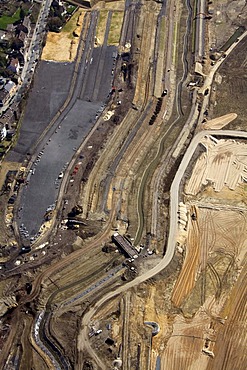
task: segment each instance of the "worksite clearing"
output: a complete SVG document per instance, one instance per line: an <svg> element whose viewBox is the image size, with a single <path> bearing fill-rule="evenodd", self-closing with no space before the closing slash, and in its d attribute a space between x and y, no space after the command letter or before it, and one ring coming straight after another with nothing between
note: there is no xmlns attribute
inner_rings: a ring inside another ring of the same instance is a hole
<svg viewBox="0 0 247 370"><path fill-rule="evenodd" d="M247 248L247 202L246 67L247 33L244 23L247 5L244 0L187 1L177 0L136 0L116 1L78 0L75 12L58 33L46 32L39 46L46 44L37 59L27 105L16 146L11 150L13 162L4 162L0 174L1 189L0 206L3 216L0 221L0 369L124 370L245 370L247 362L247 312L246 308ZM39 8L49 7L50 0L43 0ZM52 8L61 7L61 1L52 1Z"/></svg>
<svg viewBox="0 0 247 370"><path fill-rule="evenodd" d="M178 235L178 251L182 252L184 260L181 271L175 285L171 298L173 305L182 310L183 315L177 315L174 320L173 331L163 355L163 368L177 369L182 367L195 370L200 362L200 369L216 369L216 363L223 361L223 354L215 351L215 347L225 346L226 341L233 347L238 345L246 346L246 340L243 336L236 342L237 323L243 312L234 318L236 327L224 314L226 305L231 306L235 303L234 286L239 280L246 265L247 239L247 210L246 205L247 199L245 174L247 161L246 142L229 139L219 139L206 135L199 145L203 147L203 152L196 161L192 172L186 179L183 198L184 203L180 203L180 213L179 218L185 221L179 229L183 236ZM223 339L220 335L222 324L226 327L231 327ZM182 353L189 347L191 355L184 357ZM240 369L242 365L237 359L234 368ZM242 195L235 198L234 193L239 194L239 188L243 190ZM181 355L176 352L179 347L181 351ZM211 363L210 358L215 358L215 362ZM228 369L232 368L230 363Z"/></svg>
<svg viewBox="0 0 247 370"><path fill-rule="evenodd" d="M43 50L41 58L43 60L58 62L73 62L75 59L79 42L79 40L82 29L83 22L86 12L80 9L81 10L76 11L71 18L67 23L60 33L52 32L48 32L46 40L46 44Z"/></svg>
<svg viewBox="0 0 247 370"><path fill-rule="evenodd" d="M95 319L98 327L110 326L111 330L99 336L109 336L113 341L110 358L113 364L118 355L117 348L122 347L123 358L127 357L130 369L138 365L140 369L155 369L158 363L161 370L170 369L174 370L181 369L221 369L225 354L232 348L246 347L247 339L240 329L239 322L244 325L246 313L244 298L246 291L244 280L246 273L247 229L247 197L244 173L246 161L246 143L243 141L205 136L199 145L203 152L195 162L190 164L184 180L184 190L181 195L183 199L179 204L178 219L177 252L169 268L157 276L133 289L119 299L114 300L97 313ZM101 341L98 337L93 340L93 344L100 352L102 356L106 357L107 345L99 348ZM161 330L154 335L145 322L157 322ZM226 369L244 369L241 360L235 359L236 363L230 362ZM233 311L237 296L242 307ZM239 286L240 292L235 288Z"/></svg>

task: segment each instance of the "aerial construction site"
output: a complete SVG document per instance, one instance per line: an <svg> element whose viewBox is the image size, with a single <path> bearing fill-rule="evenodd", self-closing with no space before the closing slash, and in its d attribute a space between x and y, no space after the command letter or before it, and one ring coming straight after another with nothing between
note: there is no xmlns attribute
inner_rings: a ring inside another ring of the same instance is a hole
<svg viewBox="0 0 247 370"><path fill-rule="evenodd" d="M151 370L244 370L247 366L247 312L246 308L247 248L247 122L246 118L247 48L247 5L245 0L161 0L79 1L58 2L43 0L37 6L37 20L32 27L25 65L22 70L20 88L13 99L19 104L20 113L15 124L16 132L0 160L0 355L0 369ZM57 17L67 12L66 18L60 27ZM47 27L59 27L54 33ZM1 148L7 145L3 137Z"/></svg>

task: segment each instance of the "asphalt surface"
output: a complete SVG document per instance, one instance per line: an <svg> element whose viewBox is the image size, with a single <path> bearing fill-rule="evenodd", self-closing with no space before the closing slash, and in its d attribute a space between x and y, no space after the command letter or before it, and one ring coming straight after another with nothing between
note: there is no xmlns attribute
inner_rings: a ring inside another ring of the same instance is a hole
<svg viewBox="0 0 247 370"><path fill-rule="evenodd" d="M25 112L20 131L20 135L16 145L6 157L7 161L23 162L27 153L32 153L31 148L40 135L48 125L50 121L67 97L74 67L74 63L54 63L41 61L38 67L36 76L35 74L33 87L30 92Z"/></svg>
<svg viewBox="0 0 247 370"><path fill-rule="evenodd" d="M108 47L101 46L93 49L92 56L88 62L88 66L86 70L85 78L83 86L81 91L80 98L83 100L95 102L96 101L104 101L110 90L112 78L113 78L112 74L113 64L114 61L112 57L114 52L117 50L115 46L106 46Z"/></svg>
<svg viewBox="0 0 247 370"><path fill-rule="evenodd" d="M112 85L114 64L113 52L117 50L115 46L106 46L107 34L102 47L93 48L96 19L97 14L92 12L92 17L83 55L80 62L76 80L71 98L63 112L44 136L34 154L37 156L31 170L35 172L28 175L28 183L21 193L20 206L18 213L17 224L25 228L22 232L23 241L36 236L44 220L44 215L48 207L55 204L62 179L58 178L60 173L65 171L75 152L93 127L99 114L103 109ZM59 109L67 98L73 74L73 63L63 63L41 62L35 77L34 87L29 99L18 143L7 159L8 160L22 162L28 152L32 154L32 148ZM38 157L39 151L41 155Z"/></svg>
<svg viewBox="0 0 247 370"><path fill-rule="evenodd" d="M39 162L35 161L32 169L36 171L33 176L31 174L29 183L23 191L21 199L22 210L19 214L20 218L20 223L24 224L29 232L29 236L34 236L41 226L46 209L51 205L55 203L58 193L59 186L61 181L58 177L60 172L64 172L75 151L75 148L78 148L81 142L87 135L95 123L95 115L100 106L100 103L93 103L77 100L68 114L62 121L60 126L47 142L44 148Z"/></svg>

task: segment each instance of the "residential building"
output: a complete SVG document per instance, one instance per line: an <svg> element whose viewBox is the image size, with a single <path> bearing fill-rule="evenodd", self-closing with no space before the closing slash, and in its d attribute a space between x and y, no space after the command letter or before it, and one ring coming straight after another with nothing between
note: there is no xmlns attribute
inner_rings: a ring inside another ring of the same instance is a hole
<svg viewBox="0 0 247 370"><path fill-rule="evenodd" d="M20 33L23 32L27 34L28 32L27 26L26 28L23 24L22 22L22 24L18 24L15 29L15 35L18 36L19 36Z"/></svg>
<svg viewBox="0 0 247 370"><path fill-rule="evenodd" d="M12 32L13 34L15 30L15 26L12 24L8 24L6 28L6 31L12 34Z"/></svg>
<svg viewBox="0 0 247 370"><path fill-rule="evenodd" d="M12 106L10 106L3 114L0 118L0 124L4 124L7 130L11 129L13 124L17 121L18 113L17 111L12 108Z"/></svg>
<svg viewBox="0 0 247 370"><path fill-rule="evenodd" d="M4 30L0 30L0 38L1 40L5 39L6 35L6 32Z"/></svg>
<svg viewBox="0 0 247 370"><path fill-rule="evenodd" d="M8 65L7 69L17 74L19 71L19 62L17 58L12 58L9 65Z"/></svg>
<svg viewBox="0 0 247 370"><path fill-rule="evenodd" d="M4 107L2 106L7 102L10 97L10 95L8 91L4 89L0 90L0 107Z"/></svg>
<svg viewBox="0 0 247 370"><path fill-rule="evenodd" d="M4 89L8 92L10 97L14 95L16 91L16 85L13 81L9 81L4 87Z"/></svg>
<svg viewBox="0 0 247 370"><path fill-rule="evenodd" d="M27 41L27 33L26 33L22 31L19 33L18 39L19 38L23 43L25 48Z"/></svg>
<svg viewBox="0 0 247 370"><path fill-rule="evenodd" d="M3 141L6 137L7 133L6 126L2 123L0 121L0 141Z"/></svg>

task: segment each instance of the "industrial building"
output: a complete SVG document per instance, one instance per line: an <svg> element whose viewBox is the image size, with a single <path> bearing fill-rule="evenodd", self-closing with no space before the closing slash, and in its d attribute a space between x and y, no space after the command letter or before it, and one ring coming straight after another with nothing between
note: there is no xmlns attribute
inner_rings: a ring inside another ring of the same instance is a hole
<svg viewBox="0 0 247 370"><path fill-rule="evenodd" d="M128 255L128 257L136 259L138 256L137 252L130 242L123 236L118 233L114 233L113 237L112 238L114 243L123 250L124 253Z"/></svg>

